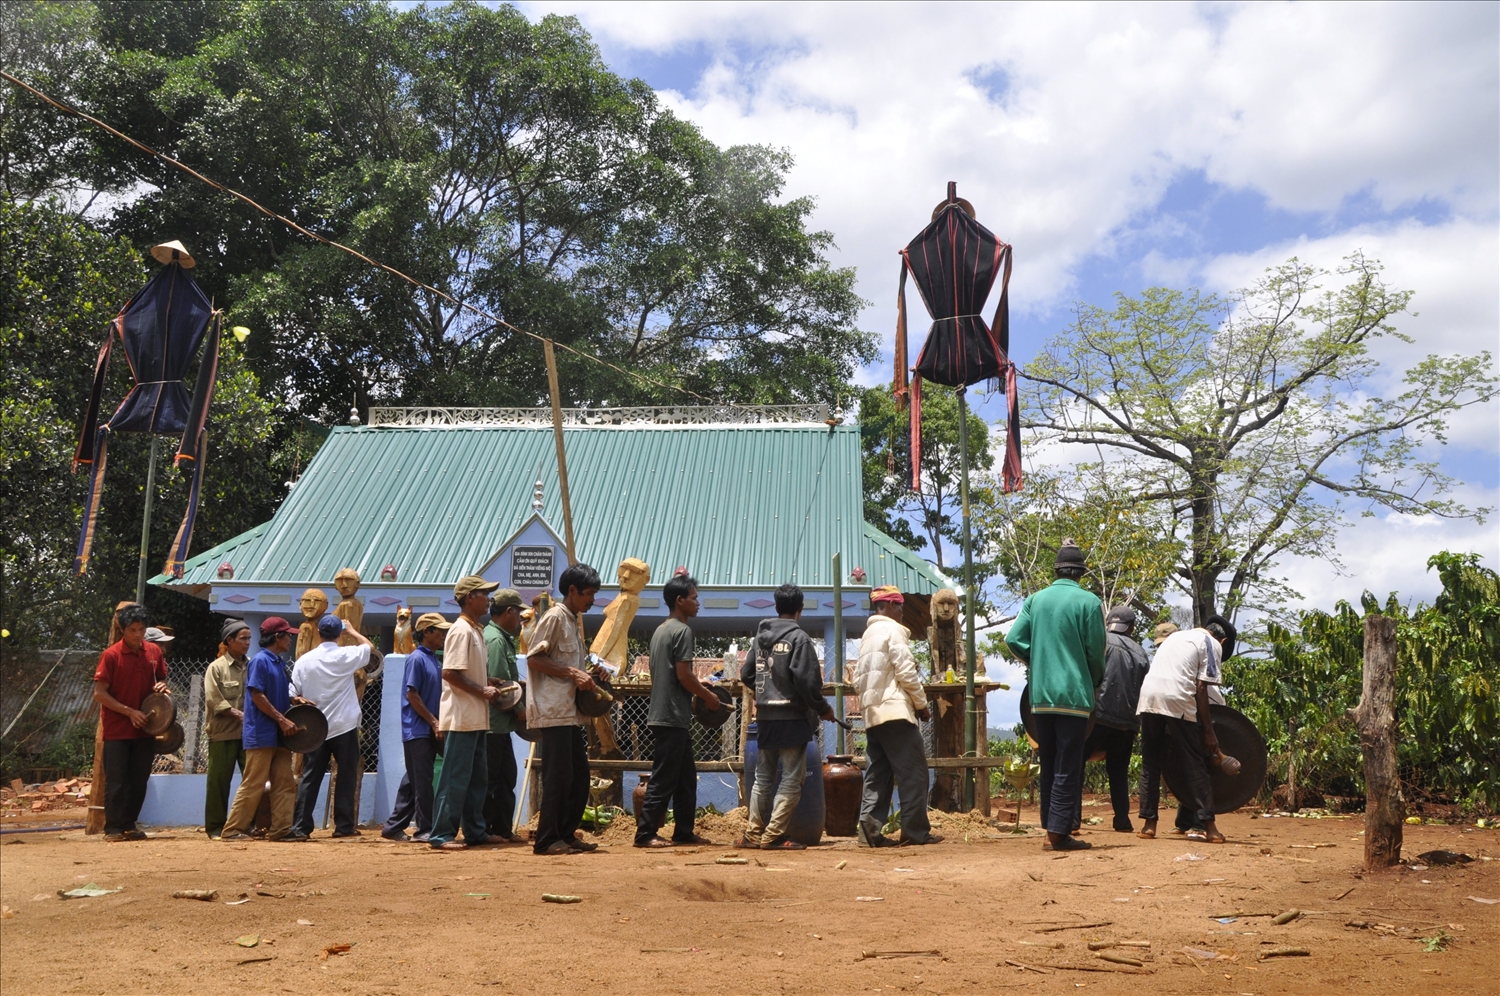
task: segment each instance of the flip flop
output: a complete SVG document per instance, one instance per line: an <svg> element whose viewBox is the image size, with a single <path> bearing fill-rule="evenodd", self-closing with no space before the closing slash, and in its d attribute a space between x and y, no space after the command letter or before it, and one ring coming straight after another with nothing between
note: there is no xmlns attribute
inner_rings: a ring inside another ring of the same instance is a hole
<svg viewBox="0 0 1500 996"><path fill-rule="evenodd" d="M1184 833L1185 839L1196 842L1207 842L1209 839L1206 833L1200 830L1191 830Z"/></svg>
<svg viewBox="0 0 1500 996"><path fill-rule="evenodd" d="M1142 829L1135 834L1140 838L1145 839L1155 839L1156 835L1156 831L1154 830Z"/></svg>

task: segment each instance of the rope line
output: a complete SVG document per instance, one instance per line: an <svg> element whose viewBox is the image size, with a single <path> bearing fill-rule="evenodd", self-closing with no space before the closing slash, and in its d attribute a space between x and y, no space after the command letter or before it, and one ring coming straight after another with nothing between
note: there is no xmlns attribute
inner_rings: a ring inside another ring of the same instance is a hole
<svg viewBox="0 0 1500 996"><path fill-rule="evenodd" d="M262 214L313 240L339 250L449 302L461 310L467 310L499 326L541 342L552 341L555 347L655 387L682 392L707 404L740 407L737 403L716 401L680 385L670 385L635 371L629 370L582 350L521 328L470 303L456 299L451 294L416 279L388 265L334 240L311 231L294 221L260 204L245 194L207 177L175 158L150 147L95 117L61 102L1 69L0 77L62 111L85 121L188 174L200 182L240 200Z"/></svg>

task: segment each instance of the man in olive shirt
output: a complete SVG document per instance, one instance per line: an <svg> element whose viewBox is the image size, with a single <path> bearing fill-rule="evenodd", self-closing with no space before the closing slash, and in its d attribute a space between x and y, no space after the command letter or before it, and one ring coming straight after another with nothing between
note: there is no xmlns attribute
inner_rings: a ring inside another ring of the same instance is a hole
<svg viewBox="0 0 1500 996"><path fill-rule="evenodd" d="M487 736L488 788L485 805L485 820L488 834L499 839L516 842L513 830L517 768L512 739L515 721L510 711L500 709L493 701L490 705L490 724ZM491 683L518 681L516 637L520 630L523 601L519 593L512 589L500 589L490 599L490 620L482 631L488 654L488 673Z"/></svg>
<svg viewBox="0 0 1500 996"><path fill-rule="evenodd" d="M229 619L223 625L220 638L225 652L210 664L204 676L204 692L207 717L208 754L204 826L210 839L219 837L227 818L231 780L236 766L244 776L244 753L242 741L244 687L251 636L249 627L243 620Z"/></svg>
<svg viewBox="0 0 1500 996"><path fill-rule="evenodd" d="M697 779L691 733L693 695L699 697L711 710L722 707L718 697L700 683L693 671L694 644L693 633L687 622L699 613L697 582L683 573L672 578L663 588L663 600L671 616L658 627L649 643L652 684L648 721L654 739L653 768L641 809L637 815L636 847L652 848L711 843L694 833ZM668 801L672 804L675 822L671 843L659 838L656 831L664 823Z"/></svg>

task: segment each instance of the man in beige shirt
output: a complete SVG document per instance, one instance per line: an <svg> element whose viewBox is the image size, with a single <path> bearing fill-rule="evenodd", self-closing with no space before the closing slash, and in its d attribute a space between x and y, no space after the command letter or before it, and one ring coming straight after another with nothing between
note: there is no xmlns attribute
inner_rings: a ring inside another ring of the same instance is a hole
<svg viewBox="0 0 1500 996"><path fill-rule="evenodd" d="M249 627L243 620L229 619L223 625L221 632L222 655L210 664L204 676L204 692L207 720L208 754L204 826L210 839L219 837L227 817L231 782L237 765L243 777L245 757L242 742L244 686L251 636Z"/></svg>
<svg viewBox="0 0 1500 996"><path fill-rule="evenodd" d="M434 819L428 843L435 849L459 850L491 843L483 813L488 785L487 748L486 739L490 724L489 702L500 695L499 687L489 684L487 647L482 632L489 610L489 593L499 586L478 576L465 576L454 586L454 597L462 613L445 637L438 727L443 733L444 759L436 791ZM464 840L456 840L461 827Z"/></svg>

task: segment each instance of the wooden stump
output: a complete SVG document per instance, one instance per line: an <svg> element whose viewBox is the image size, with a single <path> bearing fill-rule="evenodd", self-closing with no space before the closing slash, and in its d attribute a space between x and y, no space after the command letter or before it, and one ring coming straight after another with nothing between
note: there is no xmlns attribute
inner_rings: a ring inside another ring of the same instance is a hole
<svg viewBox="0 0 1500 996"><path fill-rule="evenodd" d="M958 757L963 755L963 686L953 685L951 690L928 690L929 704L933 717L934 739L933 757ZM935 774L928 801L931 808L946 812L958 812L962 810L963 794L963 769L941 769Z"/></svg>
<svg viewBox="0 0 1500 996"><path fill-rule="evenodd" d="M1365 868L1370 871L1400 863L1405 809L1397 766L1395 713L1396 625L1394 620L1378 615L1370 615L1365 618L1362 698L1358 706L1349 713L1358 726L1363 757L1366 795L1365 830Z"/></svg>
<svg viewBox="0 0 1500 996"><path fill-rule="evenodd" d="M102 718L97 721L94 761L88 808L85 824L85 834L97 834L103 831L105 823L104 801L105 797L105 777L103 725Z"/></svg>

